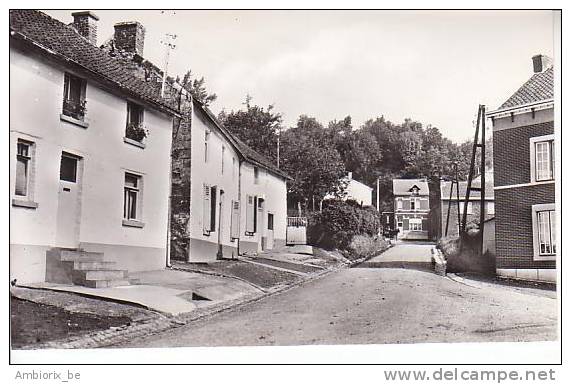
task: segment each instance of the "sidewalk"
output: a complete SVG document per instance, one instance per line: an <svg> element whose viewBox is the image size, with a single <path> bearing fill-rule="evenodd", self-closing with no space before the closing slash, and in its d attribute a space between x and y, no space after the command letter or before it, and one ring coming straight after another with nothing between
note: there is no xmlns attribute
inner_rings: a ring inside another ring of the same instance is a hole
<svg viewBox="0 0 571 384"><path fill-rule="evenodd" d="M35 305L22 304L19 308L38 311L39 315L51 308L60 312L60 319L68 317L70 311L75 311L77 322L83 322L81 315L96 314L102 323L117 321L121 318L120 326L101 330L102 326L96 327L96 320L90 329L86 329L81 332L68 332L68 338L56 340L45 338L29 345L18 344L23 348L87 348L107 346L127 340L132 336L157 332L192 321L198 318L232 308L290 288L344 266L346 262L329 252L308 247L296 247L210 263L174 263L171 269L145 272L130 273L130 277L136 284L109 288L89 288L81 286L41 283L12 288L15 298ZM49 334L49 323L37 325ZM129 308L135 309L133 313L127 312ZM70 308L69 302L75 303Z"/></svg>

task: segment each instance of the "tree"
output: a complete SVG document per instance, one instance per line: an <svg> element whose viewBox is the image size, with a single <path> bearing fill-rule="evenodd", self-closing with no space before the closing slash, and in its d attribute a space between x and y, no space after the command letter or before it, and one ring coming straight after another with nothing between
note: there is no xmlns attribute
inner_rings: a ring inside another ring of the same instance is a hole
<svg viewBox="0 0 571 384"><path fill-rule="evenodd" d="M205 81L204 77L199 78L194 78L190 69L184 74L182 79L177 75L176 81L196 99L202 103L206 106L208 106L217 99L217 95L214 93L208 93L205 85Z"/></svg>
<svg viewBox="0 0 571 384"><path fill-rule="evenodd" d="M220 112L218 117L224 126L252 149L274 161L277 159L277 151L278 135L282 128L282 115L274 111L274 106L270 105L265 109L259 106L251 104L251 98L248 94L244 103L246 110L231 111L229 114L224 111Z"/></svg>
<svg viewBox="0 0 571 384"><path fill-rule="evenodd" d="M315 209L317 205L326 195L343 196L345 185L342 179L345 175L345 167L338 152L333 146L331 139L323 127L315 118L303 115L299 117L296 127L289 128L282 136L282 167L293 179L288 185L289 201L302 203L306 209Z"/></svg>

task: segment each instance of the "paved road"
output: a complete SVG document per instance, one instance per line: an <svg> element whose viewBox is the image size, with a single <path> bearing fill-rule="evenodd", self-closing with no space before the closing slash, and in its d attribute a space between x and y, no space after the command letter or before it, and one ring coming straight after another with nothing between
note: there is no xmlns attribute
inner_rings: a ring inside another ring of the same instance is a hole
<svg viewBox="0 0 571 384"><path fill-rule="evenodd" d="M135 340L121 347L227 346L326 344L446 342L493 341L531 341L556 339L557 303L553 292L534 289L517 289L491 284L467 285L428 272L406 269L382 268L354 268L341 270L293 289L248 305L159 334Z"/></svg>

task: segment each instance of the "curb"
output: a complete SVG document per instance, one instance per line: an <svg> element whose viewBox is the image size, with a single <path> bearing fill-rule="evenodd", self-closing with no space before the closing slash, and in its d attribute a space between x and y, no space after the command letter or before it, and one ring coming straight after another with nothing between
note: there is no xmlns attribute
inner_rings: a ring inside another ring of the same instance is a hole
<svg viewBox="0 0 571 384"><path fill-rule="evenodd" d="M431 248L432 256L432 262L434 270L434 272L438 275L442 276L446 276L447 262L441 251L438 248L435 247Z"/></svg>

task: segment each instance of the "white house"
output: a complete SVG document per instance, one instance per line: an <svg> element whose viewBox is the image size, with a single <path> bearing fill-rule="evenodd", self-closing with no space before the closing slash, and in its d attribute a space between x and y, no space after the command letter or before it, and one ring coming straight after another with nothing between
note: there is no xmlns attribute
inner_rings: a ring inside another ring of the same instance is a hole
<svg viewBox="0 0 571 384"><path fill-rule="evenodd" d="M228 131L203 104L187 96L186 100L187 110L173 141L173 198L172 211L173 219L171 228L173 233L171 259L189 262L208 262L223 258L230 258L246 252L258 252L285 244L287 217L286 181L290 178L269 160L252 150Z"/></svg>
<svg viewBox="0 0 571 384"><path fill-rule="evenodd" d="M176 109L160 97L160 83L147 81L135 75L118 59L97 47L97 17L89 12L74 13L74 23L68 26L40 12L31 10L13 10L10 14L10 275L20 282L40 282L50 278L48 257L55 250L70 257L68 249L99 253L90 256L115 263L113 269L135 271L163 268L166 264L167 250L169 178L173 117L177 115ZM136 55L142 55L144 29L137 23L125 23L115 28L124 38L123 50L136 50Z"/></svg>
<svg viewBox="0 0 571 384"><path fill-rule="evenodd" d="M345 198L357 201L360 204L364 206L368 206L372 205L372 193L373 189L365 184L356 180L352 176L352 172L348 172L348 175L345 179L347 183L346 190L345 189L346 194Z"/></svg>

